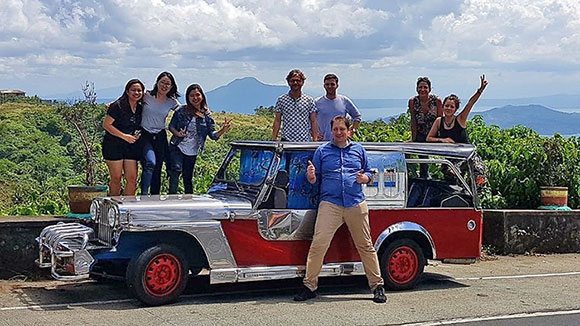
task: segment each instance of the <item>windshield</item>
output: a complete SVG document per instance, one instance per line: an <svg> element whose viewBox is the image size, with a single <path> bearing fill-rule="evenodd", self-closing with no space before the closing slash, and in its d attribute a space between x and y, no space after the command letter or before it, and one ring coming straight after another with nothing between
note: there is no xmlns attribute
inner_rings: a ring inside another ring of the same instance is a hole
<svg viewBox="0 0 580 326"><path fill-rule="evenodd" d="M229 185L233 185L238 188L245 186L260 186L264 181L271 164L274 154L271 150L246 148L233 148L228 154L224 163L217 173L215 180L218 183L225 183Z"/></svg>

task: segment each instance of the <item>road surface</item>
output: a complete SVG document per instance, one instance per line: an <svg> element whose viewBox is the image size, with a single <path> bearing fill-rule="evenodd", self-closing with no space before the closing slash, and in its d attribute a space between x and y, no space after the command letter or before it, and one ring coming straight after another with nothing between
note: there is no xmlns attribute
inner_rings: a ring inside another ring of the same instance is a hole
<svg viewBox="0 0 580 326"><path fill-rule="evenodd" d="M489 326L580 325L580 254L561 254L506 257L491 257L472 265L451 265L433 261L426 268L425 276L414 291L387 292L387 304L374 304L364 277L327 278L322 280L318 298L302 303L293 302L292 298L300 285L299 280L274 281L207 286L207 277L202 276L192 279L185 295L175 304L159 307L145 307L130 297L122 283L98 283L91 281L71 283L52 281L34 282L0 281L0 325L215 325L408 325L419 326L438 325Z"/></svg>

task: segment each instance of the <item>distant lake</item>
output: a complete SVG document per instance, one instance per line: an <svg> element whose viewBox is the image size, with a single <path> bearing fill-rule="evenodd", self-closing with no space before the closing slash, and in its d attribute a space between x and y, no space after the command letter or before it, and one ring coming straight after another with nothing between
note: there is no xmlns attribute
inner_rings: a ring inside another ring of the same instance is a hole
<svg viewBox="0 0 580 326"><path fill-rule="evenodd" d="M395 106L397 107L358 107L363 116L363 120L371 122L378 119L390 117L397 116L407 111L408 107ZM580 108L553 108L553 110L568 113L580 113ZM472 114L489 110L496 106L477 106L472 109Z"/></svg>

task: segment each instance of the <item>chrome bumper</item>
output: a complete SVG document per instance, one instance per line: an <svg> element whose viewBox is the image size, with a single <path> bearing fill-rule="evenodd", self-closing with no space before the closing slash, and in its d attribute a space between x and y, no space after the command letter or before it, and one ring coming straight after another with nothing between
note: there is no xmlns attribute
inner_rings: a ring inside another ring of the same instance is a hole
<svg viewBox="0 0 580 326"><path fill-rule="evenodd" d="M44 228L40 235L36 240L39 246L39 257L35 262L41 268L51 268L51 273L52 277L58 280L78 280L88 278L91 265L93 264L94 260L88 250L94 247L89 245L89 241L95 238L93 229L84 225L77 223L61 223Z"/></svg>

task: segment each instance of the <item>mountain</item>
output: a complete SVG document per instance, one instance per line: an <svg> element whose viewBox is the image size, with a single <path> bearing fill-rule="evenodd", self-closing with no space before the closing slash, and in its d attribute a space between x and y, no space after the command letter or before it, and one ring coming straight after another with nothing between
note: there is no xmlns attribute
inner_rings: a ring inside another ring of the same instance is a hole
<svg viewBox="0 0 580 326"><path fill-rule="evenodd" d="M481 115L486 125L496 125L502 128L507 128L519 125L525 126L533 129L541 135L551 135L557 132L563 135L580 134L580 113L568 113L554 110L541 105L522 105L520 106L508 105L503 107L495 108L481 112L471 112L470 119L475 115Z"/></svg>
<svg viewBox="0 0 580 326"><path fill-rule="evenodd" d="M280 95L288 92L288 86L269 85L261 82L255 78L251 77L244 77L246 78L236 79L226 85L207 92L208 104L212 111L224 111L242 113L254 113L254 109L259 106L264 106L266 107L275 105L277 99Z"/></svg>
<svg viewBox="0 0 580 326"><path fill-rule="evenodd" d="M478 101L478 105L492 107L498 107L510 105L524 105L533 104L545 106L558 109L578 108L580 101L580 95L559 94L557 95L553 95L536 97L505 99L487 99L483 98Z"/></svg>

